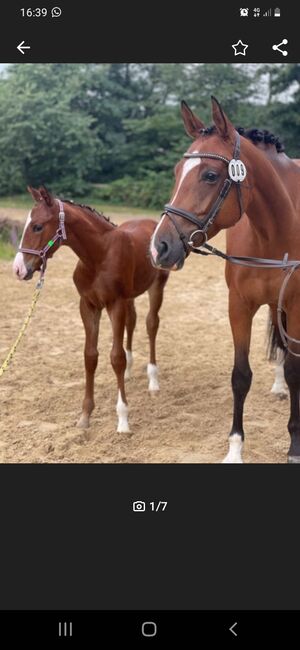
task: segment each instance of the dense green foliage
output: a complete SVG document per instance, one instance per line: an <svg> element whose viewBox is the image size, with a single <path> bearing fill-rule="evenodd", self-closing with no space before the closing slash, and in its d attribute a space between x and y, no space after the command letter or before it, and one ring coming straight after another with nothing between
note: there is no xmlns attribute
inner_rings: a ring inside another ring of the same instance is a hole
<svg viewBox="0 0 300 650"><path fill-rule="evenodd" d="M211 124L210 107L210 95L215 94L235 124L250 127L256 126L273 130L286 142L287 154L300 158L300 111L300 65L291 64L267 66L219 64L124 64L15 64L8 67L0 78L0 195L22 193L28 184L36 186L45 183L58 194L69 196L82 195L94 186L93 192L99 200L158 208L168 200L173 181L173 167L189 144L180 117L180 100L184 98L207 124Z"/></svg>

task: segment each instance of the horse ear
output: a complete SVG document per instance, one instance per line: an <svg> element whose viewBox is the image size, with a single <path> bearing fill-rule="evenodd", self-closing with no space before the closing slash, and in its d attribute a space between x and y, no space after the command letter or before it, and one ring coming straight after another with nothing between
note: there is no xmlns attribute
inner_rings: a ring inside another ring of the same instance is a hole
<svg viewBox="0 0 300 650"><path fill-rule="evenodd" d="M205 127L204 123L194 114L185 101L181 101L181 113L183 120L186 132L191 138L195 139L199 136L201 129L204 129Z"/></svg>
<svg viewBox="0 0 300 650"><path fill-rule="evenodd" d="M44 200L48 207L52 207L54 200L52 194L49 192L45 186L41 186L39 189L41 197Z"/></svg>
<svg viewBox="0 0 300 650"><path fill-rule="evenodd" d="M31 195L34 200L35 201L37 202L41 200L41 195L40 191L30 186L27 186L27 189L28 191Z"/></svg>
<svg viewBox="0 0 300 650"><path fill-rule="evenodd" d="M235 128L226 115L218 101L214 96L211 96L212 104L212 114L215 125L218 131L222 138L227 139L233 139L235 142Z"/></svg>

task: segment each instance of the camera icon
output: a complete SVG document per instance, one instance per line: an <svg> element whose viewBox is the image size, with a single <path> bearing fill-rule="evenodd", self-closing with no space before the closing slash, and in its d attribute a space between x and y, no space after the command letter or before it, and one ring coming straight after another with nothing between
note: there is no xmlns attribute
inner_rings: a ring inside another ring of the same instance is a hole
<svg viewBox="0 0 300 650"><path fill-rule="evenodd" d="M146 509L146 505L144 501L136 501L134 502L133 503L133 512L144 512Z"/></svg>

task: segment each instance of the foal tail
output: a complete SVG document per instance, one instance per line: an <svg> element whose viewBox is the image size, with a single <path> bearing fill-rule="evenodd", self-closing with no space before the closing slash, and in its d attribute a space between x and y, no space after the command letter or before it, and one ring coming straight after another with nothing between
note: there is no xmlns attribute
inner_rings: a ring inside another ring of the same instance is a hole
<svg viewBox="0 0 300 650"><path fill-rule="evenodd" d="M277 360L277 354L278 348L284 352L284 358L286 355L286 349L283 343L279 330L277 322L277 313L276 309L269 308L269 312L267 328L267 338L266 355L268 361ZM286 330L286 315L284 311L282 314L282 320L283 326Z"/></svg>

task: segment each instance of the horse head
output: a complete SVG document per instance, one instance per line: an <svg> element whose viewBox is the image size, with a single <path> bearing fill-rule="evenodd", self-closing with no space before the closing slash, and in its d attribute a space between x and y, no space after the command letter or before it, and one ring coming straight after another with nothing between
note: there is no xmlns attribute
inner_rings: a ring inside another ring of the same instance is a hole
<svg viewBox="0 0 300 650"><path fill-rule="evenodd" d="M219 230L233 226L240 218L250 200L248 190L242 183L247 173L248 167L240 159L243 155L240 150L241 141L239 135L216 99L212 96L212 106L213 126L207 128L183 101L181 111L186 132L193 139L193 143L175 167L175 185L170 203L166 205L161 220L156 229L151 240L150 253L153 264L158 267L176 270L182 268L185 259L193 248L199 248L209 239L217 234Z"/></svg>
<svg viewBox="0 0 300 650"><path fill-rule="evenodd" d="M28 190L36 203L28 215L23 232L18 252L15 257L13 265L13 270L20 280L30 280L35 271L46 269L46 259L51 257L60 244L61 239L65 239L64 223L61 220L61 213L64 216L62 204L56 199L52 195L43 185L38 190L28 186Z"/></svg>

